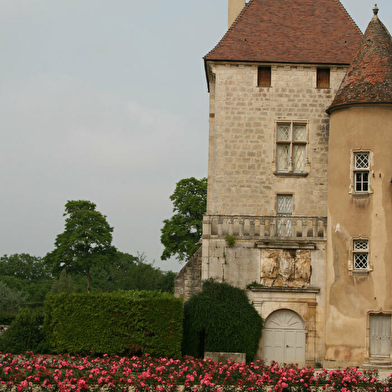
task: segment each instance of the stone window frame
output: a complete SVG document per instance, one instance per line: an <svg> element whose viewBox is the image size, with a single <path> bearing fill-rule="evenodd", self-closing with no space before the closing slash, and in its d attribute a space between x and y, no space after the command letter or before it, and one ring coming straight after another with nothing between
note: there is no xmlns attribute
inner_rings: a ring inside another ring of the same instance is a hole
<svg viewBox="0 0 392 392"><path fill-rule="evenodd" d="M274 127L274 146L273 161L274 175L278 176L287 177L304 177L308 175L310 167L309 156L309 119L284 120L280 120L275 120ZM293 145L305 145L305 154L304 171L295 171L293 168ZM288 170L278 170L278 145L289 144L289 165ZM306 134L304 140L299 141L293 140L293 130L295 125L305 126L305 132ZM289 140L278 140L278 127L281 125L290 125L290 136Z"/></svg>
<svg viewBox="0 0 392 392"><path fill-rule="evenodd" d="M367 274L373 271L373 266L371 262L371 257L370 238L362 236L356 236L351 239L350 254L349 267L349 271L354 274ZM365 255L366 253L367 259L367 264L366 268L355 268L355 259L356 255L361 255ZM367 244L367 248L359 248L361 247L356 248L356 244L364 243L365 241Z"/></svg>
<svg viewBox="0 0 392 392"><path fill-rule="evenodd" d="M373 190L371 186L371 179L373 171L373 152L369 149L359 148L357 149L352 149L350 152L350 182L349 193L354 197L367 197L372 194L373 194ZM356 173L368 173L368 189L365 191L356 191ZM369 164L368 168L358 168L356 165L356 156L361 153L365 154L365 153L369 155L368 162L369 160Z"/></svg>

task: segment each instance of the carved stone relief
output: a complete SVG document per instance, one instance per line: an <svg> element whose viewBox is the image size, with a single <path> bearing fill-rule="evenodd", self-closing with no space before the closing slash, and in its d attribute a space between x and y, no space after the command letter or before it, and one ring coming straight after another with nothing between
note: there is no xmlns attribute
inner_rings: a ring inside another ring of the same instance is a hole
<svg viewBox="0 0 392 392"><path fill-rule="evenodd" d="M311 254L310 250L295 250L273 249L263 249L261 255L261 284L270 287L274 286L277 287L306 287L310 285L311 271Z"/></svg>

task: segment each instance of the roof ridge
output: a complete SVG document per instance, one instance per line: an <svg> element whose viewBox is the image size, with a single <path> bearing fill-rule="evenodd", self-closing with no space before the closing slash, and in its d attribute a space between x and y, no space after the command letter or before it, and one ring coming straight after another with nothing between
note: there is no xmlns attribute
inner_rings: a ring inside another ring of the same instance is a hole
<svg viewBox="0 0 392 392"><path fill-rule="evenodd" d="M348 12L344 6L341 2L340 0L335 0L338 4L339 6L350 20L352 23L357 29L361 34L363 34L361 30L357 24Z"/></svg>
<svg viewBox="0 0 392 392"><path fill-rule="evenodd" d="M376 16L375 14L376 19L377 19L381 26L385 31L388 36L389 36L391 40L392 42L392 36L391 34L385 25L380 19L377 14Z"/></svg>
<svg viewBox="0 0 392 392"><path fill-rule="evenodd" d="M225 38L232 30L236 25L238 21L242 16L245 11L249 6L249 5L255 1L256 0L249 0L245 5L234 21L230 26L220 41L204 56L203 57L204 60L206 56L207 56L213 51L221 45Z"/></svg>

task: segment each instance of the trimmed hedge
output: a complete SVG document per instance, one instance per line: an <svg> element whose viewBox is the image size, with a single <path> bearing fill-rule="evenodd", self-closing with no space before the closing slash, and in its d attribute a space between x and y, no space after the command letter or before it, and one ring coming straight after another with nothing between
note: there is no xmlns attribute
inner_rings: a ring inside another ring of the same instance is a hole
<svg viewBox="0 0 392 392"><path fill-rule="evenodd" d="M201 292L193 296L184 305L184 329L183 354L199 357L203 356L205 351L220 352L244 352L248 362L253 360L258 348L264 321L249 301L245 291L225 283L219 283L210 279L204 282Z"/></svg>
<svg viewBox="0 0 392 392"><path fill-rule="evenodd" d="M60 353L83 354L87 353L129 355L148 353L153 356L181 357L181 351L183 312L182 300L172 297L133 298L129 295L118 293L86 294L64 294L48 295L45 302L45 331L48 342L53 352Z"/></svg>

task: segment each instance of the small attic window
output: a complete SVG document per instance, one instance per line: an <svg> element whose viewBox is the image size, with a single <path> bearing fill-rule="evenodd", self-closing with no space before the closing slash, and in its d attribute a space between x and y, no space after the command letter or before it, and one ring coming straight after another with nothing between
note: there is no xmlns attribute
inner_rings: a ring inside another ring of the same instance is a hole
<svg viewBox="0 0 392 392"><path fill-rule="evenodd" d="M330 69L328 68L317 68L317 88L330 88Z"/></svg>
<svg viewBox="0 0 392 392"><path fill-rule="evenodd" d="M271 67L269 66L259 66L258 69L258 77L257 86L260 87L270 87L271 85Z"/></svg>

